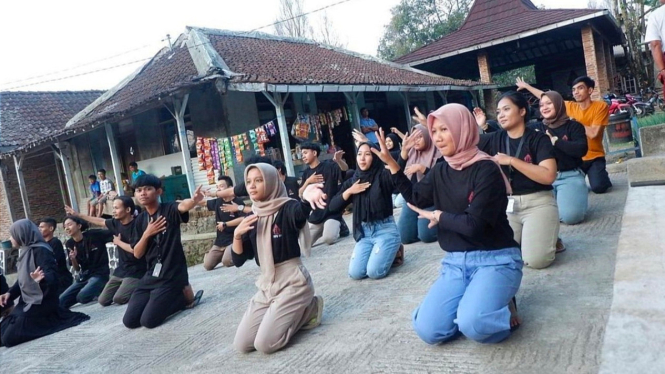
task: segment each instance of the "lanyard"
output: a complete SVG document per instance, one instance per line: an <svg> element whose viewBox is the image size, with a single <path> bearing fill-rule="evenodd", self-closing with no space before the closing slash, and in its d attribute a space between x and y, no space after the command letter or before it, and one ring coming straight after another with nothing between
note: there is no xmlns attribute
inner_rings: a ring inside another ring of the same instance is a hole
<svg viewBox="0 0 665 374"><path fill-rule="evenodd" d="M515 156L517 158L519 158L521 150L523 146L525 137L526 134L523 134L518 145ZM511 156L510 151L510 145L508 133L506 131L506 147L505 152L506 150L506 155L510 157ZM508 178L510 183L512 183L512 179L513 171L512 165L509 165L509 174Z"/></svg>
<svg viewBox="0 0 665 374"><path fill-rule="evenodd" d="M162 251L162 241L164 238L165 233L163 232L162 232L154 236L154 244L156 245L157 249L157 263L161 263L163 249ZM157 212L154 218L155 221L161 217L162 217L161 212L162 205L160 204ZM149 214L148 217L148 222L149 224L151 218Z"/></svg>

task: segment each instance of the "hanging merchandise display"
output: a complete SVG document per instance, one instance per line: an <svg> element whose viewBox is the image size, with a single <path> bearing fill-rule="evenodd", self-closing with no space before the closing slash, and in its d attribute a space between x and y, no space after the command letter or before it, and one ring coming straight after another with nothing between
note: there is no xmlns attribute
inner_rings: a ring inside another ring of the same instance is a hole
<svg viewBox="0 0 665 374"><path fill-rule="evenodd" d="M197 137L196 143L197 155L198 165L199 169L197 170L201 171L206 170L205 165L205 161L203 145L203 138L201 137Z"/></svg>

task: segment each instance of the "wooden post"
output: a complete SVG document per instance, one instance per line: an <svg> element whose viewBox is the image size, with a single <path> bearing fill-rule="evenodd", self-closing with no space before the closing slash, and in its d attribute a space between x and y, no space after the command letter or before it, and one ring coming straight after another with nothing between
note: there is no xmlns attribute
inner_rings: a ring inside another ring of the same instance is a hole
<svg viewBox="0 0 665 374"><path fill-rule="evenodd" d="M437 92L441 98L444 106L445 105L448 104L447 97L447 91L437 91Z"/></svg>
<svg viewBox="0 0 665 374"><path fill-rule="evenodd" d="M295 176L294 164L291 155L291 151L288 130L284 110L284 104L288 98L289 94L287 93L283 98L279 92L273 92L272 95L265 91L262 91L264 95L275 107L282 148L284 163L287 169L287 174L290 176Z"/></svg>
<svg viewBox="0 0 665 374"><path fill-rule="evenodd" d="M360 131L360 114L358 105L357 100L359 93L355 92L351 92L349 93L345 92L344 94L346 98L347 103L350 107L351 111L351 115L353 120L351 124L354 128Z"/></svg>
<svg viewBox="0 0 665 374"><path fill-rule="evenodd" d="M25 183L22 169L23 167L24 155L19 156L17 155L13 155L15 166L22 202L26 220L31 218L30 206L29 204L27 191Z"/></svg>
<svg viewBox="0 0 665 374"><path fill-rule="evenodd" d="M410 110L410 106L408 96L408 92L400 92L400 96L401 96L404 102L404 106L406 117L407 130L411 132L412 125L411 127L412 121L412 116ZM426 112L424 108L422 109ZM424 113L422 113L426 115L428 114Z"/></svg>
<svg viewBox="0 0 665 374"><path fill-rule="evenodd" d="M176 98L174 100L174 113L177 125L182 155L186 173L187 181L190 193L190 196L194 196L194 192L196 188L195 184L191 158L189 151L189 148L186 129L184 121L184 115L188 102L189 94L185 94L182 102Z"/></svg>
<svg viewBox="0 0 665 374"><path fill-rule="evenodd" d="M105 125L106 134L109 147L112 164L113 169L116 181L116 191L119 196L124 196L124 190L122 182L120 162L117 151L113 129L111 124L107 123Z"/></svg>
<svg viewBox="0 0 665 374"><path fill-rule="evenodd" d="M14 210L13 206L11 203L12 199L10 190L5 189L5 193L6 193L5 197L9 212L10 218L10 219L13 223L16 219L17 221L16 213ZM7 167L6 163L4 163L0 162L0 172L4 183L7 183L8 179L7 172Z"/></svg>
<svg viewBox="0 0 665 374"><path fill-rule="evenodd" d="M53 151L54 155L55 167L57 174L59 185L60 190L62 191L61 194L63 205L67 205L68 204L65 193L66 187L64 182L63 179L62 173L58 167L59 158L57 152Z"/></svg>
<svg viewBox="0 0 665 374"><path fill-rule="evenodd" d="M57 145L58 146L53 148L56 155L61 160L62 164L69 197L70 205L75 211L79 211L78 207L78 203L71 174L70 162L71 158L71 153L69 148L69 144L66 144L58 142ZM59 150L56 153L56 148Z"/></svg>

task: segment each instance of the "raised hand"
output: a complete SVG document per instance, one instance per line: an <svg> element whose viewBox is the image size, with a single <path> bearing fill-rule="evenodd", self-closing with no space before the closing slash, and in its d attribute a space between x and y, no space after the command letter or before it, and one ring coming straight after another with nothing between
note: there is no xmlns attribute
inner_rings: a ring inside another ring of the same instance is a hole
<svg viewBox="0 0 665 374"><path fill-rule="evenodd" d="M333 161L337 163L341 161L343 156L346 153L342 150L340 150L335 152L333 157Z"/></svg>
<svg viewBox="0 0 665 374"><path fill-rule="evenodd" d="M45 276L43 270L38 266L34 271L30 273L31 278L36 282L40 283L39 282L44 279Z"/></svg>
<svg viewBox="0 0 665 374"><path fill-rule="evenodd" d="M411 117L413 118L412 119L416 120L418 123L426 127L427 127L427 117L419 111L418 106L414 107L414 111L415 115Z"/></svg>
<svg viewBox="0 0 665 374"><path fill-rule="evenodd" d="M415 129L409 134L407 134L403 140L402 149L406 151L408 153L415 145L416 139L418 139L421 135L422 137L422 131L419 129Z"/></svg>
<svg viewBox="0 0 665 374"><path fill-rule="evenodd" d="M522 77L517 77L516 80L517 91L528 89L529 84L524 81Z"/></svg>
<svg viewBox="0 0 665 374"><path fill-rule="evenodd" d="M258 216L252 214L250 215L245 217L241 222L236 228L234 232L234 236L238 237L243 235L255 228L254 224L258 221Z"/></svg>
<svg viewBox="0 0 665 374"><path fill-rule="evenodd" d="M193 196L192 198L197 204L205 199L205 195L202 191L202 185L199 185L195 191Z"/></svg>
<svg viewBox="0 0 665 374"><path fill-rule="evenodd" d="M379 129L377 133L377 137L379 144L380 150L376 150L375 148L371 148L371 150L375 156L379 158L382 162L388 165L392 162L395 162L387 147L385 143L386 138L383 129Z"/></svg>
<svg viewBox="0 0 665 374"><path fill-rule="evenodd" d="M440 210L430 211L418 208L410 203L407 203L408 207L415 212L419 214L418 218L423 219L427 219L431 222L428 224L428 228L432 228L438 225L440 217L442 213Z"/></svg>
<svg viewBox="0 0 665 374"><path fill-rule="evenodd" d="M358 179L353 185L346 190L351 194L357 194L361 193L365 191L371 186L370 182L361 183Z"/></svg>
<svg viewBox="0 0 665 374"><path fill-rule="evenodd" d="M151 218L144 233L144 236L151 237L161 233L166 230L167 223L165 217L161 216L155 219Z"/></svg>
<svg viewBox="0 0 665 374"><path fill-rule="evenodd" d="M390 130L393 134L394 133L399 136L402 140L404 139L406 135L399 130L395 127L391 127Z"/></svg>
<svg viewBox="0 0 665 374"><path fill-rule="evenodd" d="M486 115L482 109L478 107L477 107L473 109L473 114L475 118L477 125L484 130L487 130L488 126L487 123L487 119Z"/></svg>
<svg viewBox="0 0 665 374"><path fill-rule="evenodd" d="M323 209L327 206L326 201L327 196L322 190L323 184L319 183L317 184L311 184L307 186L303 193L303 200L307 201L313 209Z"/></svg>
<svg viewBox="0 0 665 374"><path fill-rule="evenodd" d="M368 142L368 138L361 132L356 129L355 128L352 132L352 135L355 141L359 143L363 143Z"/></svg>
<svg viewBox="0 0 665 374"><path fill-rule="evenodd" d="M78 216L79 214L79 213L69 206L65 205L65 210L67 215L74 216Z"/></svg>

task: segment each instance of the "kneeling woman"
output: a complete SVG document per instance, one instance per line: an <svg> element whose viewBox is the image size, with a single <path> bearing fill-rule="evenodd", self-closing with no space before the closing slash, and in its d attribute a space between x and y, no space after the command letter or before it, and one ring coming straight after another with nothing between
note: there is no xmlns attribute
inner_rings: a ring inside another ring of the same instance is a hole
<svg viewBox="0 0 665 374"><path fill-rule="evenodd" d="M322 185L309 185L303 193L303 202L288 198L286 188L279 178L277 171L271 164L257 163L246 168L245 173L246 188L253 203L252 209L254 214L246 217L235 229L232 258L235 266L242 266L246 260L254 258L261 269L261 274L256 284L259 289L250 302L249 306L238 327L234 341L235 348L241 352L249 352L255 349L264 353L272 353L284 347L298 330L315 328L320 324L323 308L323 299L319 296L315 296L313 283L307 270L300 261L301 251L308 255L312 245L307 222L311 209L309 201L323 207L324 195L321 190Z"/></svg>
<svg viewBox="0 0 665 374"><path fill-rule="evenodd" d="M393 218L392 197L394 186L390 173L378 157L374 156L371 150L373 147L368 143L363 143L358 147L357 160L358 170L354 177L344 183L339 192L331 201L329 208L330 212L341 212L349 203L353 202L353 235L357 243L354 249L349 266L349 276L354 279L361 279L367 277L374 279L379 279L387 276L399 250L399 262L403 257L403 248L397 226Z"/></svg>
<svg viewBox="0 0 665 374"><path fill-rule="evenodd" d="M3 319L0 325L0 346L10 347L54 333L77 325L89 319L87 315L67 310L59 306L58 292L59 284L56 271L56 260L51 248L44 240L36 225L27 219L22 219L11 225L10 230L11 240L14 247L20 247L20 252L18 266L18 280L6 293L0 296L0 306L4 306L20 296L19 302L8 317Z"/></svg>
<svg viewBox="0 0 665 374"><path fill-rule="evenodd" d="M510 187L499 166L489 156L478 149L478 128L473 117L466 107L458 104L447 104L429 115L427 123L432 138L443 157L419 183L412 185L391 157L384 144L381 144L380 158L387 164L400 191L420 217L431 220L429 226L437 228L439 245L447 254L443 259L440 275L421 304L413 313L413 326L420 338L428 344L447 342L457 336L458 331L473 340L484 343L497 343L507 338L519 323L513 301L521 283L523 262L506 215L507 197ZM434 212L421 209L434 206Z"/></svg>

